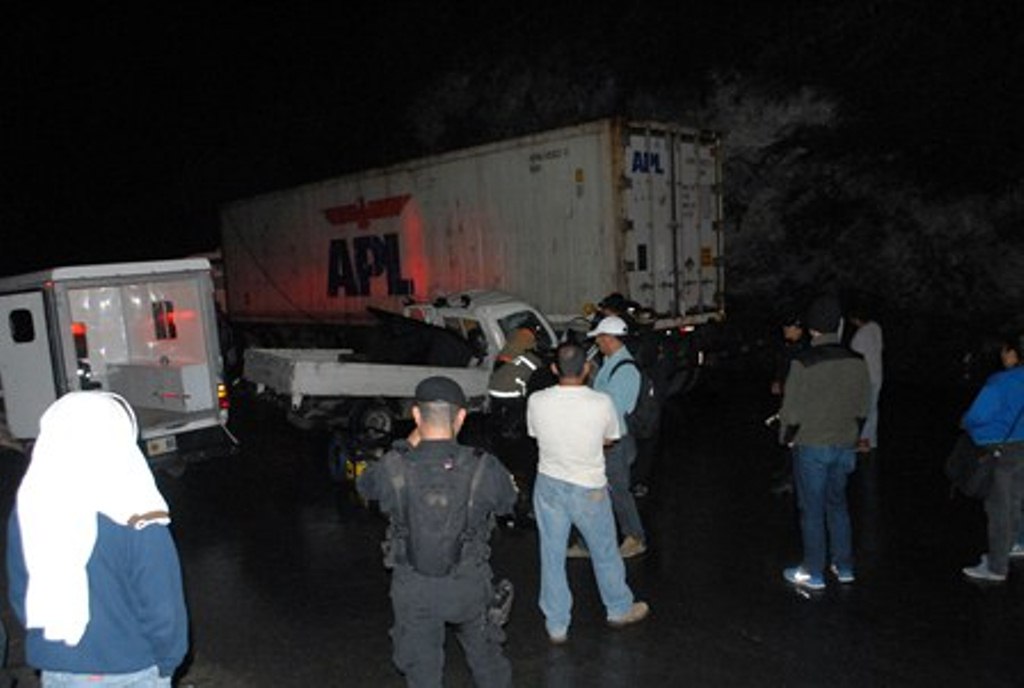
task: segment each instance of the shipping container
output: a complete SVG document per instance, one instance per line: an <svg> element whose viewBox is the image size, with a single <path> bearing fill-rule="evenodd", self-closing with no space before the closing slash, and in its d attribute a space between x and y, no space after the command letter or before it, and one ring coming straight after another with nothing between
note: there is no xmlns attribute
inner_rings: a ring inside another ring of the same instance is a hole
<svg viewBox="0 0 1024 688"><path fill-rule="evenodd" d="M339 323L363 321L368 305L398 312L404 302L472 289L494 289L514 294L554 317L576 315L611 292L618 292L661 315L680 316L695 324L724 317L724 291L720 136L671 123L606 119L391 165L234 202L222 208L222 241L228 312L234 323Z"/></svg>

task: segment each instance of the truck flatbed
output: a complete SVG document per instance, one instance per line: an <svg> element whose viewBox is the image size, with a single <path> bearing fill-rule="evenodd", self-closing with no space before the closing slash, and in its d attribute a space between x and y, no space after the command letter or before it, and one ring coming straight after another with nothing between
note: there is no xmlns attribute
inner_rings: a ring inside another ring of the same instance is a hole
<svg viewBox="0 0 1024 688"><path fill-rule="evenodd" d="M256 385L259 392L267 389L290 398L293 409L298 409L305 397L350 397L411 399L419 382L434 375L444 375L457 382L473 405L480 405L486 396L490 369L481 365L466 368L355 362L343 359L353 352L348 349L250 349L245 352L245 378Z"/></svg>

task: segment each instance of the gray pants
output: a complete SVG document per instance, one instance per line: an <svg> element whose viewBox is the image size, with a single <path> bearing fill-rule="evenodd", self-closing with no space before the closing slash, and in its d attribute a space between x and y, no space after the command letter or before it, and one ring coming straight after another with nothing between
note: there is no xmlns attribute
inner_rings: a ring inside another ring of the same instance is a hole
<svg viewBox="0 0 1024 688"><path fill-rule="evenodd" d="M987 515L988 553L988 568L995 573L1005 575L1008 571L1009 551L1016 540L1020 529L1022 501L1024 497L1024 446L1016 442L1013 447L1005 450L995 466L991 490L985 500L985 508Z"/></svg>
<svg viewBox="0 0 1024 688"><path fill-rule="evenodd" d="M484 566L438 578L424 576L405 566L395 568L392 580L391 593L395 622L392 633L395 666L405 675L407 686L419 688L440 688L442 684L445 636L447 624L453 625L471 671L475 684L482 688L508 688L512 685L510 664L501 649L505 636L501 628L487 622L486 610L492 595L490 567Z"/></svg>
<svg viewBox="0 0 1024 688"><path fill-rule="evenodd" d="M632 536L642 542L646 541L643 527L633 494L630 490L630 470L637 453L635 439L630 435L626 435L605 450L606 473L610 488L613 508L621 537Z"/></svg>

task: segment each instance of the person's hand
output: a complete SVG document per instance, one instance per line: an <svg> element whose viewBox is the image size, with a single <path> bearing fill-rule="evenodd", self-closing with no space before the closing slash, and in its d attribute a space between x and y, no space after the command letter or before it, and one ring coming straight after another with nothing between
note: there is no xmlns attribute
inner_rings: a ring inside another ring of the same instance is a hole
<svg viewBox="0 0 1024 688"><path fill-rule="evenodd" d="M771 394L774 396L781 396L782 392L782 384L778 381L773 381L771 384Z"/></svg>

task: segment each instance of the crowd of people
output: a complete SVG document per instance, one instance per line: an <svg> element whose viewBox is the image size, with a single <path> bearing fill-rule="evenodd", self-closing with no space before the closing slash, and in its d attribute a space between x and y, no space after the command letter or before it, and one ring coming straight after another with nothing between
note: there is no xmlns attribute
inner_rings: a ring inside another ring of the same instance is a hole
<svg viewBox="0 0 1024 688"><path fill-rule="evenodd" d="M67 393L48 408L8 525L7 571L11 606L26 630L26 662L40 670L43 686L169 686L188 649L188 619L177 552L169 530L170 512L138 447L138 427L131 407L120 397L100 390ZM528 489L540 556L538 603L551 644L569 642L573 599L567 575L567 558L589 557L608 626L616 630L645 620L651 609L630 588L625 560L645 553L650 545L637 507L633 472L639 449L628 422L637 405L642 375L627 341L632 325L612 299L580 341L569 339L558 345L549 364L535 352L529 330L513 332L492 378L492 395L536 447L536 477ZM442 685L446 629L452 625L478 686L512 686L512 670L502 646L515 587L508 579L494 583L489 544L496 518L511 513L523 499L522 487L495 454L457 442L469 407L461 387L443 375L419 383L412 412L415 429L360 475L356 488L388 518L383 564L391 571L393 662L411 687ZM784 448L773 492L795 492L803 552L800 562L783 570L783 578L804 591L822 591L830 579L843 586L857 580L847 496L847 477L878 452L878 410L882 387L883 329L864 309L843 310L835 296L821 296L804 311L784 318L770 392L778 401L778 444ZM968 579L1005 582L1011 558L1024 557L1024 370L1020 337L1011 337L1001 348L1002 369L989 377L962 419L972 447L997 457L990 490L983 496L988 522L987 550L978 564L962 569ZM535 374L549 375L549 383L536 385Z"/></svg>

